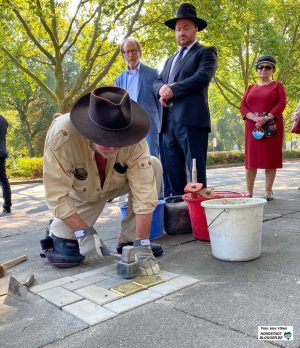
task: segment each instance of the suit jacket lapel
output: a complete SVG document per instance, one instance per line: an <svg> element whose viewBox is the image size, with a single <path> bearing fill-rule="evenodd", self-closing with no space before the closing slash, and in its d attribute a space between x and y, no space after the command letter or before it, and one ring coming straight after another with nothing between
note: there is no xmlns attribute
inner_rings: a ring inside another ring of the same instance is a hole
<svg viewBox="0 0 300 348"><path fill-rule="evenodd" d="M137 99L138 99L140 92L143 78L144 72L145 74L143 63L140 63L139 75L138 79L137 94Z"/></svg>
<svg viewBox="0 0 300 348"><path fill-rule="evenodd" d="M195 52L199 50L201 46L197 41L190 49L183 58L182 61L182 62L180 70L183 67L183 66ZM179 70L177 74L176 73L176 77L179 73L181 71Z"/></svg>
<svg viewBox="0 0 300 348"><path fill-rule="evenodd" d="M185 62L189 59L189 57L197 51L201 46L198 42L196 42L187 53L182 60L182 65L186 63Z"/></svg>
<svg viewBox="0 0 300 348"><path fill-rule="evenodd" d="M173 61L177 53L172 57L171 56L168 62L165 70L166 74L165 77L165 81L163 82L167 83L170 72L170 71L172 64Z"/></svg>
<svg viewBox="0 0 300 348"><path fill-rule="evenodd" d="M122 73L121 78L121 87L125 89L127 89L127 74L128 76L127 72L127 69Z"/></svg>

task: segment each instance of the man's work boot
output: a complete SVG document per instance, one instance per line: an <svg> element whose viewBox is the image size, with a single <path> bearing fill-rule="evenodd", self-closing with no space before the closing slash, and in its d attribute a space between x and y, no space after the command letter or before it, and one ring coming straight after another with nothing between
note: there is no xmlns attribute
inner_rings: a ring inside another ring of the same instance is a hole
<svg viewBox="0 0 300 348"><path fill-rule="evenodd" d="M64 268L77 266L81 264L85 258L84 256L80 254L79 249L78 240L72 240L68 239L60 238L54 235L45 238L40 241L43 252L39 254L42 257L48 259L49 263L55 266Z"/></svg>
<svg viewBox="0 0 300 348"><path fill-rule="evenodd" d="M154 275L159 273L160 269L158 263L153 254L151 248L149 239L145 239L141 240L135 240L133 244L134 247L138 249L135 255L136 260L139 264L139 270L141 275L149 276Z"/></svg>

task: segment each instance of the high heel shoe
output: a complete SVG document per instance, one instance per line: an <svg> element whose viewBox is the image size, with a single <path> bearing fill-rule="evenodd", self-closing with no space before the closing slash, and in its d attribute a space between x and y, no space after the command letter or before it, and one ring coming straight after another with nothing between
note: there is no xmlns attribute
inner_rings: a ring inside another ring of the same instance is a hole
<svg viewBox="0 0 300 348"><path fill-rule="evenodd" d="M265 195L264 198L267 202L268 200L268 202L273 200L274 199L273 196L273 190L271 194L272 195Z"/></svg>

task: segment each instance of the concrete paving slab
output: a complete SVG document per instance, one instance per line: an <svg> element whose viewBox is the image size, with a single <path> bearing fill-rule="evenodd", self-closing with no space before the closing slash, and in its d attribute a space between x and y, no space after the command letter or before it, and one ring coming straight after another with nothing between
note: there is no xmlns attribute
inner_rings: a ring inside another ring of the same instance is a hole
<svg viewBox="0 0 300 348"><path fill-rule="evenodd" d="M159 300L128 312L74 335L72 335L52 345L47 345L45 348L93 347L110 347L151 348L156 347L163 348L181 348L185 347L192 348L273 348L278 347L270 343L257 340L257 336L250 336L226 326L219 325L177 309L170 307L168 303ZM184 291L181 297L185 297L185 289Z"/></svg>
<svg viewBox="0 0 300 348"><path fill-rule="evenodd" d="M72 303L77 302L83 299L83 297L76 294L75 293L61 287L54 287L56 288L52 288L41 291L38 292L38 295L44 298L44 299L60 308L67 305Z"/></svg>
<svg viewBox="0 0 300 348"><path fill-rule="evenodd" d="M74 282L76 279L72 277L66 277L58 279L57 279L53 281L31 287L30 290L31 292L36 293L49 289L72 282Z"/></svg>
<svg viewBox="0 0 300 348"><path fill-rule="evenodd" d="M18 301L10 297L6 296L0 297L0 336L1 348L37 348L45 345L49 343L56 342L63 339L68 336L87 328L87 324L66 313L63 312L40 297L29 292L25 302Z"/></svg>
<svg viewBox="0 0 300 348"><path fill-rule="evenodd" d="M105 308L111 311L119 314L130 310L137 307L145 304L152 301L156 300L163 296L160 294L155 292L151 292L148 290L144 290L135 294L122 298L111 303L109 303L103 306Z"/></svg>
<svg viewBox="0 0 300 348"><path fill-rule="evenodd" d="M81 279L76 280L72 281L69 283L62 285L65 289L71 290L71 291L79 289L95 283L96 282L100 282L109 278L109 276L101 274L97 275L95 275Z"/></svg>
<svg viewBox="0 0 300 348"><path fill-rule="evenodd" d="M111 318L116 316L116 314L98 305L94 302L87 300L82 300L84 301L77 302L67 306L63 306L62 310L76 317L91 326L107 320Z"/></svg>
<svg viewBox="0 0 300 348"><path fill-rule="evenodd" d="M101 274L101 275L105 273L106 274L108 274L104 272L109 272L115 270L116 266L115 267L115 263L104 266L100 266L95 269L88 271L76 274L74 274L74 278L79 279L84 279Z"/></svg>
<svg viewBox="0 0 300 348"><path fill-rule="evenodd" d="M168 281L172 279L176 278L180 276L179 274L172 273L164 270L160 270L159 277L164 281Z"/></svg>
<svg viewBox="0 0 300 348"><path fill-rule="evenodd" d="M154 287L149 288L150 291L156 292L162 295L167 295L184 288L195 284L199 282L201 280L193 278L184 276L182 276L170 280L161 284L153 286Z"/></svg>
<svg viewBox="0 0 300 348"><path fill-rule="evenodd" d="M121 298L121 296L109 290L100 287L95 285L89 285L89 286L76 290L75 292L81 296L86 298L87 299L100 305L104 305L105 304L116 300L120 298Z"/></svg>
<svg viewBox="0 0 300 348"><path fill-rule="evenodd" d="M102 287L100 288L111 289L113 287L126 283L130 282L132 280L127 279L123 279L119 277L117 277L119 278L111 277L98 283L93 284L96 286Z"/></svg>

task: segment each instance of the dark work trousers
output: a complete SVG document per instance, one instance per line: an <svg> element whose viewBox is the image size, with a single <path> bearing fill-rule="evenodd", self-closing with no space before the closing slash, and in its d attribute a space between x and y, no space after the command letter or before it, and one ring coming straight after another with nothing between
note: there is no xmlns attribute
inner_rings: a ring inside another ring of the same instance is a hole
<svg viewBox="0 0 300 348"><path fill-rule="evenodd" d="M170 196L171 194L171 192L167 174L167 171L165 157L165 153L163 143L163 133L160 133L159 137L160 155L160 159L162 164L163 170L163 196L166 197Z"/></svg>
<svg viewBox="0 0 300 348"><path fill-rule="evenodd" d="M11 190L9 182L6 174L6 170L5 163L6 159L4 157L0 157L0 184L2 188L4 204L3 205L3 209L4 209L10 212L11 208Z"/></svg>
<svg viewBox="0 0 300 348"><path fill-rule="evenodd" d="M196 158L197 176L197 182L202 183L204 188L206 185L206 166L208 142L208 129L194 126L188 126L173 122L170 117L167 123L165 131L163 135L166 168L172 195L180 195L184 193L184 189L187 183L191 181L192 167L192 159ZM187 174L187 168L189 173Z"/></svg>

